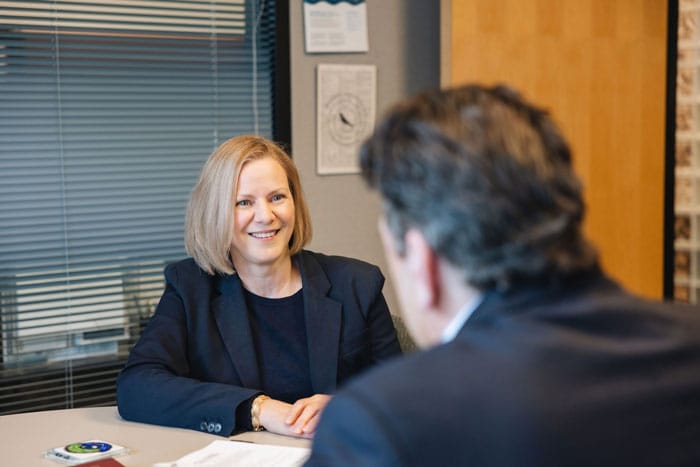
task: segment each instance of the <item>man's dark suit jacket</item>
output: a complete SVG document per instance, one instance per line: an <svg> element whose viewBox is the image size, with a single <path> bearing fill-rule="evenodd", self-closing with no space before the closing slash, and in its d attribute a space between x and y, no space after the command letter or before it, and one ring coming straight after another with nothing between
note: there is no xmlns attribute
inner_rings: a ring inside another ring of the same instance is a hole
<svg viewBox="0 0 700 467"><path fill-rule="evenodd" d="M129 420L194 429L228 436L236 427L235 414L238 406L260 392L260 378L242 286L238 275L210 276L200 268L190 258L165 268L166 288L155 313L132 352L117 382L118 409L121 416ZM339 384L370 366L401 352L382 291L384 279L377 267L357 260L303 251L293 258L301 271L311 384L315 393L333 393Z"/></svg>
<svg viewBox="0 0 700 467"><path fill-rule="evenodd" d="M336 395L324 411L314 439L312 455L306 466L645 466L700 466L700 308L654 303L631 296L597 272L556 284L523 287L508 294L489 292L452 342L389 363L354 380Z"/></svg>

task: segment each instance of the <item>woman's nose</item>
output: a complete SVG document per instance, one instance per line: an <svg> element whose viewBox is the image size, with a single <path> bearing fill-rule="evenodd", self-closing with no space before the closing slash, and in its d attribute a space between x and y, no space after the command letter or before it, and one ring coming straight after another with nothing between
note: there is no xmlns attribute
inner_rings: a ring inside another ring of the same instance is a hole
<svg viewBox="0 0 700 467"><path fill-rule="evenodd" d="M256 221L264 223L270 222L273 219L274 215L270 205L266 202L259 202L255 204L256 209L255 210Z"/></svg>

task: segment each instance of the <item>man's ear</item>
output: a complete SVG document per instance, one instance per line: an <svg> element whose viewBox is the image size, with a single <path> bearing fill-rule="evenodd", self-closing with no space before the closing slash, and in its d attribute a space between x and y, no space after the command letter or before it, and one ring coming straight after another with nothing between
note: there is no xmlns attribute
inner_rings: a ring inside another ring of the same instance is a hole
<svg viewBox="0 0 700 467"><path fill-rule="evenodd" d="M409 229L405 235L405 252L404 259L406 263L408 272L412 277L416 295L421 309L431 310L436 308L439 304L441 299L440 272L437 255L431 247L421 232L415 229Z"/></svg>

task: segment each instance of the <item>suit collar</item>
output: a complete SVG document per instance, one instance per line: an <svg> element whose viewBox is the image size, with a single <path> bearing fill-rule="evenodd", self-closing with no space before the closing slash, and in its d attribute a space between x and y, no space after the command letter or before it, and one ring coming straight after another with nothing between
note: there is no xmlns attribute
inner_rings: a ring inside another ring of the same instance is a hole
<svg viewBox="0 0 700 467"><path fill-rule="evenodd" d="M327 276L319 263L312 253L303 250L295 257L302 276L304 304L310 372L312 387L316 393L331 393L336 389L342 314L342 307L341 303L327 296L331 288L331 284Z"/></svg>
<svg viewBox="0 0 700 467"><path fill-rule="evenodd" d="M225 346L241 379L242 385L249 388L260 388L261 384L258 363L247 308L244 297L242 285L238 274L220 276L217 286L221 294L212 301L212 310Z"/></svg>
<svg viewBox="0 0 700 467"><path fill-rule="evenodd" d="M490 325L504 318L510 318L525 313L531 314L547 304L572 302L573 298L593 287L608 287L619 288L617 284L605 276L599 268L596 266L573 274L556 276L535 281L521 282L505 291L494 288L485 292L483 301L474 311L465 324L463 329L473 326Z"/></svg>

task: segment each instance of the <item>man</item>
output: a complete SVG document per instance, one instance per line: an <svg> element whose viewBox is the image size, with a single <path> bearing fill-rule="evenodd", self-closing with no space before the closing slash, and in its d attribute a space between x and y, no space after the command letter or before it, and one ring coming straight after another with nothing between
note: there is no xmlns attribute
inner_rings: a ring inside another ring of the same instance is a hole
<svg viewBox="0 0 700 467"><path fill-rule="evenodd" d="M393 107L360 151L363 177L383 197L384 213L379 228L406 324L418 344L426 349L373 370L347 385L325 409L307 466L627 466L700 466L700 311L695 307L656 303L628 294L600 271L596 251L583 237L581 227L584 211L580 182L573 172L568 145L546 113L529 104L508 88L471 85L451 90L430 92Z"/></svg>

